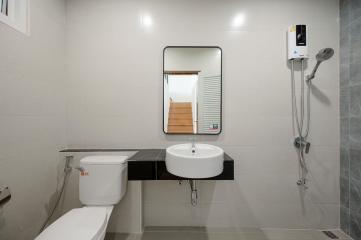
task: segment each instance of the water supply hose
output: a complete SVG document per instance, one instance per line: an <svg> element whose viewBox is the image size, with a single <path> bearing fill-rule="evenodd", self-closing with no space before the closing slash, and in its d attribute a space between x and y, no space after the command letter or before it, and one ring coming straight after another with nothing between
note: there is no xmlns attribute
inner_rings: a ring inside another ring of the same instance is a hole
<svg viewBox="0 0 361 240"><path fill-rule="evenodd" d="M60 201L65 189L67 179L70 173L72 168L69 165L69 164L72 159L72 157L67 157L66 159L66 163L64 169L64 175L62 184L59 195L58 196L54 206L50 213L47 217L40 229L39 232L39 234L45 229L53 215Z"/></svg>

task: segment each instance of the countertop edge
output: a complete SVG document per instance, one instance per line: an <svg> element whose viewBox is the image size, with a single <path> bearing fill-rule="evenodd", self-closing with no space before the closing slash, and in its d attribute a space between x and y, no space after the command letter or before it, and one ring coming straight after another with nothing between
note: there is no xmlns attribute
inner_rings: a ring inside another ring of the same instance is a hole
<svg viewBox="0 0 361 240"><path fill-rule="evenodd" d="M150 148L140 149L125 148L123 149L64 149L58 152L63 153L79 153L100 152L137 152L127 160L130 161L165 161L165 149ZM225 152L224 155L224 161L234 161L234 159Z"/></svg>

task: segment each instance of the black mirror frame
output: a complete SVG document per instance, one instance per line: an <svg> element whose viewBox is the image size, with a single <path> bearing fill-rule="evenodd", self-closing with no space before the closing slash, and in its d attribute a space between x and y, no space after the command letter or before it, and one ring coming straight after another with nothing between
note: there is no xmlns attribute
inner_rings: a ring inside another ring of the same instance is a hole
<svg viewBox="0 0 361 240"><path fill-rule="evenodd" d="M223 129L222 124L223 126L223 116L222 118L223 112L223 51L221 47L217 46L165 46L163 50L163 58L162 85L163 91L162 98L163 98L162 102L163 106L162 105L163 112L162 125L163 133L167 135L186 135L191 136L204 135L217 136L221 134ZM221 99L220 104L220 127L218 132L213 134L214 133L199 133L195 134L187 133L169 133L165 132L164 125L164 82L165 54L165 50L169 48L217 48L220 50L221 54L221 90L220 95Z"/></svg>

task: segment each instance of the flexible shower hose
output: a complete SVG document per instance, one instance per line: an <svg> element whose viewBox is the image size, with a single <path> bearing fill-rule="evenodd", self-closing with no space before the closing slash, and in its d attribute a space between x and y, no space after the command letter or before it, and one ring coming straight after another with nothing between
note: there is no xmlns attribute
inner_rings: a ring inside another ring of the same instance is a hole
<svg viewBox="0 0 361 240"><path fill-rule="evenodd" d="M306 182L307 167L305 158L304 153L304 146L301 141L306 141L309 134L310 124L310 95L311 81L306 81L307 85L306 108L306 114L305 112L304 86L305 81L304 76L304 61L305 60L301 59L301 85L300 108L300 120L299 117L297 104L296 91L294 72L294 60L291 61L291 77L292 99L292 114L295 119L297 131L300 139L300 145L298 149L298 156L301 168L299 173L300 177L300 181L303 186ZM304 122L306 126L304 133ZM306 120L304 119L306 115Z"/></svg>
<svg viewBox="0 0 361 240"><path fill-rule="evenodd" d="M47 217L42 226L39 232L39 234L43 231L48 224L56 209L60 201L64 191L66 185L66 181L68 176L70 172L70 170L66 168L68 168L68 166L65 166L64 171L65 174L63 178L63 182L61 187L60 192L58 196L54 206L50 213Z"/></svg>

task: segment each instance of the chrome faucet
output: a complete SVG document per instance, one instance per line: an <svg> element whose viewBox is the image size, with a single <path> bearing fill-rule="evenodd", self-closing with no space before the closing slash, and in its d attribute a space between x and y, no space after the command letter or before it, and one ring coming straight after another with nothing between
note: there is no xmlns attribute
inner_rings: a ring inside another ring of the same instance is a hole
<svg viewBox="0 0 361 240"><path fill-rule="evenodd" d="M196 148L195 139L193 136L191 139L191 148L192 154L195 154L196 152Z"/></svg>

